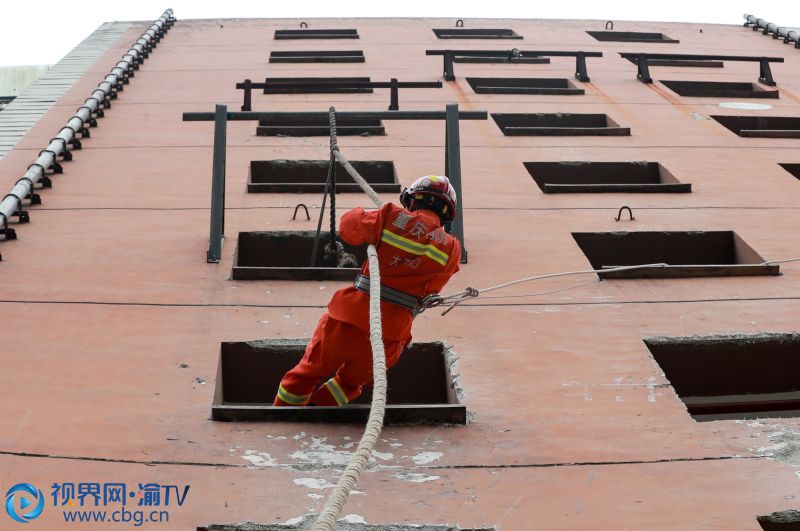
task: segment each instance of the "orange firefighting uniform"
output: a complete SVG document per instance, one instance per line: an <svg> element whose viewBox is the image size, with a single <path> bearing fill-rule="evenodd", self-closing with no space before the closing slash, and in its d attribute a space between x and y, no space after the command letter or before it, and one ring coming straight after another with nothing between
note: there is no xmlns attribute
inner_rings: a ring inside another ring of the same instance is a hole
<svg viewBox="0 0 800 531"><path fill-rule="evenodd" d="M283 377L274 404L297 406L310 403L320 406L345 405L359 396L363 385L372 382L372 354L369 339L369 295L351 286L336 292L319 322L300 362ZM368 243L376 244L382 284L420 298L440 291L452 275L459 270L461 247L457 239L444 231L439 216L430 210L409 211L390 203L377 210L368 212L361 208L352 209L342 217L339 232L342 240L352 245ZM394 303L381 300L383 337L388 369L396 363L402 351L411 340L412 314L410 310ZM369 275L368 264L365 260L361 274ZM318 388L320 380L331 377Z"/></svg>

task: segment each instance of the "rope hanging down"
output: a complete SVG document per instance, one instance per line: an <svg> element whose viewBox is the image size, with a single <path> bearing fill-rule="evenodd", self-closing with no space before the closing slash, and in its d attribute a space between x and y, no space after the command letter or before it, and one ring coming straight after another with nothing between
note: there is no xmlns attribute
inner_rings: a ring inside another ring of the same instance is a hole
<svg viewBox="0 0 800 531"><path fill-rule="evenodd" d="M371 408L364 433L352 458L329 497L314 526L314 531L328 531L334 529L338 517L352 489L358 480L366 465L382 429L386 403L387 380L386 375L386 360L382 335L382 327L380 305L380 273L377 252L375 246L370 244L367 251L370 273L370 295L369 314L370 340L373 356L373 390ZM339 151L336 135L335 109L331 107L329 113L331 137L331 158L339 162L379 208L384 204L382 200Z"/></svg>
<svg viewBox="0 0 800 531"><path fill-rule="evenodd" d="M321 228L328 194L330 194L330 218L329 243L324 246L324 258L326 263L330 263L340 268L358 268L360 264L353 254L345 252L343 244L336 239L336 190L337 186L336 175L336 161L334 153L338 151L338 141L336 133L336 123L335 114L333 110L329 114L330 132L330 147L331 151L325 189L310 261L310 267L316 266L316 260L321 233Z"/></svg>

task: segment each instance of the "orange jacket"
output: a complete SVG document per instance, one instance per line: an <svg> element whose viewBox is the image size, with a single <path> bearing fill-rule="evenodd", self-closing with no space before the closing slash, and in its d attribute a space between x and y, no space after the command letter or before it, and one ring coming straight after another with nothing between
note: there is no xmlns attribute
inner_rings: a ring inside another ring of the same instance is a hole
<svg viewBox="0 0 800 531"><path fill-rule="evenodd" d="M342 240L352 245L368 243L376 245L380 267L381 282L385 285L421 298L432 293L439 293L451 276L459 270L461 246L455 237L445 232L437 215L429 210L408 211L389 202L378 210L368 212L361 208L356 208L345 213L341 220L339 231ZM328 306L328 313L335 319L346 322L368 331L369 295L351 286L335 292ZM381 301L384 339L405 340L410 337L413 316L409 310L390 302ZM370 275L366 260L361 270L364 275Z"/></svg>

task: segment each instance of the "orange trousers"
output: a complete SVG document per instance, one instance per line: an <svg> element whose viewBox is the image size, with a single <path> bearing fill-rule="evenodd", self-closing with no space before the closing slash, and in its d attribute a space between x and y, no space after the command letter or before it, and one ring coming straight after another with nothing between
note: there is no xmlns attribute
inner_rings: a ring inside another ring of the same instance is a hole
<svg viewBox="0 0 800 531"><path fill-rule="evenodd" d="M320 406L343 406L358 397L362 391L362 386L373 381L372 365L372 351L368 332L350 324L331 318L326 312L320 320L300 362L283 376L274 402L275 406L301 406L309 404ZM387 369L393 366L398 360L403 349L411 341L410 337L405 341L384 341ZM324 377L329 379L320 385Z"/></svg>

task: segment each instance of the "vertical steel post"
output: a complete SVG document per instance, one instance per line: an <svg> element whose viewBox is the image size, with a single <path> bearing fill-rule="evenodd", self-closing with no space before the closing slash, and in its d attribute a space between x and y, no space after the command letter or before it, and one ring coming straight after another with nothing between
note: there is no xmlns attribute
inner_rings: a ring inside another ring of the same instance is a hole
<svg viewBox="0 0 800 531"><path fill-rule="evenodd" d="M578 52L576 56L576 73L575 77L579 80L583 82L589 82L590 80L587 70L586 63L586 57L584 53Z"/></svg>
<svg viewBox="0 0 800 531"><path fill-rule="evenodd" d="M649 71L648 59L646 54L639 54L637 61L637 79L643 82L648 84L653 82Z"/></svg>
<svg viewBox="0 0 800 531"><path fill-rule="evenodd" d="M460 138L459 131L459 112L457 103L448 103L446 107L446 128L445 151L445 172L455 189L458 199L456 215L451 227L451 231L459 240L462 246L461 263L467 263L468 257L464 235L463 212L463 198L461 182Z"/></svg>
<svg viewBox="0 0 800 531"><path fill-rule="evenodd" d="M227 105L216 105L212 171L211 208L209 247L207 253L207 262L216 263L220 262L224 231L225 187L226 145Z"/></svg>
<svg viewBox="0 0 800 531"><path fill-rule="evenodd" d="M249 79L245 79L244 83L244 87L243 104L241 107L241 111L252 111L251 99L252 101L252 89L251 85L252 81Z"/></svg>
<svg viewBox="0 0 800 531"><path fill-rule="evenodd" d="M389 110L394 111L399 110L399 92L398 81L395 77L390 80L390 103Z"/></svg>
<svg viewBox="0 0 800 531"><path fill-rule="evenodd" d="M447 81L455 81L454 68L454 54L451 50L446 50L443 55L444 61L444 79Z"/></svg>

